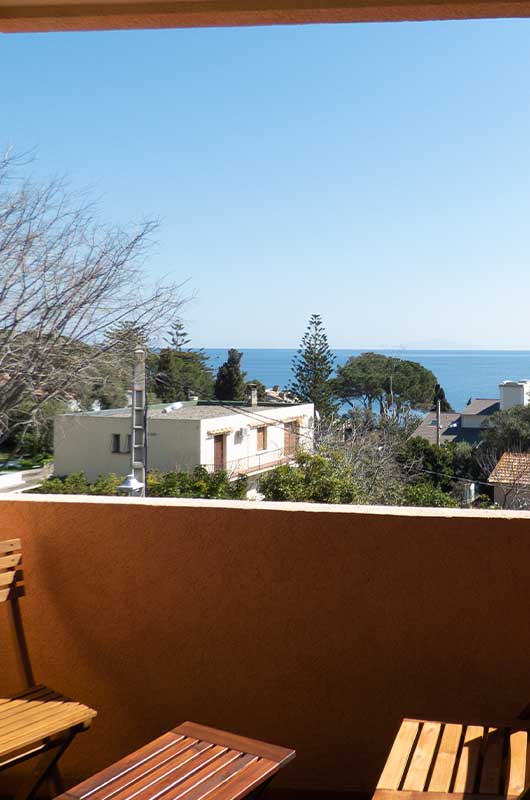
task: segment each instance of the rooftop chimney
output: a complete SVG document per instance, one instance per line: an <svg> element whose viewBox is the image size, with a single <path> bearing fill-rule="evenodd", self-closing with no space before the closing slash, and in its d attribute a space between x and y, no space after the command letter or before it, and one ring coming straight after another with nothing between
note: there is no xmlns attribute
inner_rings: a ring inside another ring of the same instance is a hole
<svg viewBox="0 0 530 800"><path fill-rule="evenodd" d="M258 405L258 389L257 384L248 384L248 400L250 407L254 407Z"/></svg>

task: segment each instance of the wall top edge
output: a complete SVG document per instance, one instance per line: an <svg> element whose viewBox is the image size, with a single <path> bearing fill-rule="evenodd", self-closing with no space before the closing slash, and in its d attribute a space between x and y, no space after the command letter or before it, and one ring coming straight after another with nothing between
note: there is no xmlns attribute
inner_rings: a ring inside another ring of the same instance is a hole
<svg viewBox="0 0 530 800"><path fill-rule="evenodd" d="M41 505L52 504L103 505L128 505L154 507L211 509L220 508L258 513L271 511L276 512L322 514L346 514L411 518L418 517L429 519L452 518L499 519L519 519L530 520L530 511L487 510L439 508L328 504L231 500L216 500L173 498L142 498L72 495L31 495L7 494L0 498L0 515L3 505L10 503L35 504Z"/></svg>

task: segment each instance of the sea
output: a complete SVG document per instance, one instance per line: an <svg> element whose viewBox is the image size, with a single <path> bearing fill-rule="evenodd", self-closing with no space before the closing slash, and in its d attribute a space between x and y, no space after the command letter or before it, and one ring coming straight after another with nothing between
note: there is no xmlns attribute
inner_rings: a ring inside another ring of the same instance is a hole
<svg viewBox="0 0 530 800"><path fill-rule="evenodd" d="M498 398L500 381L530 379L530 351L516 350L400 350L371 350L377 353L418 362L432 371L445 391L447 398L456 411L462 410L470 398ZM268 387L278 385L283 388L287 387L291 379L291 365L297 349L241 349L243 353L242 368L247 374L247 380L258 379ZM209 358L211 367L216 371L219 365L226 360L228 350L212 348L204 351ZM368 351L340 349L334 351L337 365L343 365L349 357Z"/></svg>

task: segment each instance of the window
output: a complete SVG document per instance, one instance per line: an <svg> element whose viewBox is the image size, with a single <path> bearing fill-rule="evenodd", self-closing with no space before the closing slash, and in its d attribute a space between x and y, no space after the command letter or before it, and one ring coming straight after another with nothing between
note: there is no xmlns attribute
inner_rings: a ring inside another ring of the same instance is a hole
<svg viewBox="0 0 530 800"><path fill-rule="evenodd" d="M131 434L127 434L125 438L125 446L122 450L122 436L116 432L111 435L111 452L115 454L127 454L131 452Z"/></svg>
<svg viewBox="0 0 530 800"><path fill-rule="evenodd" d="M266 426L262 426L257 428L257 449L258 451L267 449L267 430Z"/></svg>

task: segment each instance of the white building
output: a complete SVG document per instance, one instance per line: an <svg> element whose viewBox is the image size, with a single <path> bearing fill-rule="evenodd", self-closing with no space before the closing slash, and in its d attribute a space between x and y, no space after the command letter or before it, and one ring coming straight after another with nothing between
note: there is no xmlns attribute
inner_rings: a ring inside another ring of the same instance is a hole
<svg viewBox="0 0 530 800"><path fill-rule="evenodd" d="M297 449L313 450L314 405L310 403L302 404L266 403L258 404L228 403L224 404L192 401L151 407L148 413L147 440L147 470L173 471L190 470L201 464L211 471L223 469L233 476L240 474L254 475L292 460ZM90 482L102 474L113 473L126 476L131 470L131 413L129 408L64 414L55 417L54 434L54 475L62 476L83 471Z"/></svg>

